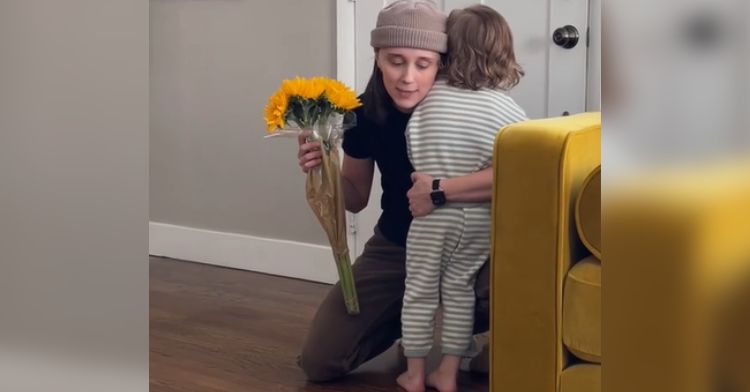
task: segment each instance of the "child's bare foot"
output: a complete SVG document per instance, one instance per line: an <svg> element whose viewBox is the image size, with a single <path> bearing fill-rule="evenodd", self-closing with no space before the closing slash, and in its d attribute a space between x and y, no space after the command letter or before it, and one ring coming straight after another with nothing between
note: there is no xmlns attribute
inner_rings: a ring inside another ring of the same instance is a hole
<svg viewBox="0 0 750 392"><path fill-rule="evenodd" d="M405 390L409 392L425 392L425 382L423 373L421 374L410 374L408 371L401 374L397 379L397 383Z"/></svg>
<svg viewBox="0 0 750 392"><path fill-rule="evenodd" d="M436 370L429 374L426 381L426 385L436 389L440 392L457 392L457 373L449 371L444 371L440 369L436 369Z"/></svg>
<svg viewBox="0 0 750 392"><path fill-rule="evenodd" d="M444 355L437 369L428 375L426 382L426 385L436 389L440 392L457 392L457 381L459 368L461 357L453 355Z"/></svg>

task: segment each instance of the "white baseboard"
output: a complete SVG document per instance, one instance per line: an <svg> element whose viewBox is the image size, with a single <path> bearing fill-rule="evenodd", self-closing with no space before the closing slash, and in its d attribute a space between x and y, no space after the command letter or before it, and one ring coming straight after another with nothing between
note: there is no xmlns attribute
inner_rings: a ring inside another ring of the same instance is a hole
<svg viewBox="0 0 750 392"><path fill-rule="evenodd" d="M327 246L283 240L264 238L240 234L214 231L154 222L149 222L149 253L153 255L259 272L326 283L335 283L338 279L331 249Z"/></svg>

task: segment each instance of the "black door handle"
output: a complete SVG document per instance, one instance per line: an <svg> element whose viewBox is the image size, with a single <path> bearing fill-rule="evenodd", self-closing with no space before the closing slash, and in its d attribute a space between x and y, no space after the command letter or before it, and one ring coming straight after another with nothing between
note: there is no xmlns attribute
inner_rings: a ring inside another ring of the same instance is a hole
<svg viewBox="0 0 750 392"><path fill-rule="evenodd" d="M574 48L577 44L579 42L580 36L578 29L574 26L570 25L566 25L555 30L553 34L553 42L557 45L563 48L568 49Z"/></svg>

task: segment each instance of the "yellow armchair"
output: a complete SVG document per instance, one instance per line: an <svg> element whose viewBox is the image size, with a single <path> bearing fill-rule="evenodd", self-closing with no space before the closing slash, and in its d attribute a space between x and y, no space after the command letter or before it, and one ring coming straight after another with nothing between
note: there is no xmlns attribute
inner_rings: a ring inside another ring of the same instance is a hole
<svg viewBox="0 0 750 392"><path fill-rule="evenodd" d="M492 243L491 285L490 382L492 391L539 392L599 391L601 371L601 275L599 221L599 202L601 119L600 113L587 113L572 116L523 122L507 127L497 136L494 153L494 181ZM579 201L578 197L586 183L590 191ZM590 233L584 241L578 234L578 227ZM579 223L575 218L577 202L582 216Z"/></svg>
<svg viewBox="0 0 750 392"><path fill-rule="evenodd" d="M695 392L750 391L750 193L750 163L708 167L678 167L663 174L651 173L607 195L602 220L600 155L601 119L597 112L573 116L523 122L504 128L495 142L491 278L490 386L491 392L620 392ZM602 255L602 222L607 234L607 258ZM606 270L606 295L602 295L603 270Z"/></svg>
<svg viewBox="0 0 750 392"><path fill-rule="evenodd" d="M603 377L605 390L615 392L643 391L676 392L699 392L750 391L750 163L726 162L690 166L684 165L652 172L631 181L622 180L607 189L603 219L607 242L605 307L603 315L606 349L606 365Z"/></svg>

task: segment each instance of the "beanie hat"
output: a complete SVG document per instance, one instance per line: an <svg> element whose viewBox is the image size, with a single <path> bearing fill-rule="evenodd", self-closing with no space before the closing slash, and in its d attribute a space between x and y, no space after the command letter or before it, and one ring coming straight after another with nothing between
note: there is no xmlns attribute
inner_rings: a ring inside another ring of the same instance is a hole
<svg viewBox="0 0 750 392"><path fill-rule="evenodd" d="M446 16L438 9L432 1L424 0L398 0L385 7L379 12L375 28L371 33L371 45L375 48L398 47L404 47L427 50L443 53L447 52Z"/></svg>

